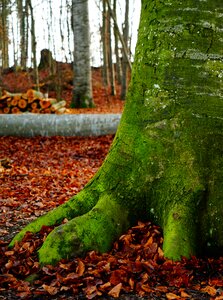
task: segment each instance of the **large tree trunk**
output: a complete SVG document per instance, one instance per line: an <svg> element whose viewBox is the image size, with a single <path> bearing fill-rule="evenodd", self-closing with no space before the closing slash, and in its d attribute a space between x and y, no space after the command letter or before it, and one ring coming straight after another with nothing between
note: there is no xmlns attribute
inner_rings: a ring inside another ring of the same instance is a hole
<svg viewBox="0 0 223 300"><path fill-rule="evenodd" d="M184 2L175 0L161 2L153 1L142 1L142 9L139 33L131 84L128 92L127 101L119 129L108 156L100 169L91 181L77 196L30 224L16 236L11 245L22 237L27 230L38 232L42 225L59 224L65 218L70 219L68 223L59 226L50 233L39 252L39 259L42 264L54 263L61 259L81 254L88 250L107 251L118 236L138 219L149 219L162 226L164 235L164 256L177 260L184 256L188 257L194 254L223 251L223 188L222 181L223 159L222 151L223 139L222 133L223 125L222 113L223 109L221 90L222 86L222 24L221 20L222 8L221 0L194 1L190 0Z"/></svg>
<svg viewBox="0 0 223 300"><path fill-rule="evenodd" d="M72 107L93 107L92 90L91 78L90 55L90 42L89 27L88 4L87 0L82 1L76 0L72 0L72 14L74 41L74 61L73 65L74 77L74 85L72 101Z"/></svg>

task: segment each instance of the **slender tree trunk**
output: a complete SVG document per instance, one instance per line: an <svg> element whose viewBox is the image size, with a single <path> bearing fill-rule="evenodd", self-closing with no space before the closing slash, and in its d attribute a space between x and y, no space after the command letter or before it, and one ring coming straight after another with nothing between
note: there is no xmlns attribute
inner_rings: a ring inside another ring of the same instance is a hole
<svg viewBox="0 0 223 300"><path fill-rule="evenodd" d="M104 0L102 0L103 5L102 14L102 38L103 56L103 78L104 86L106 87L110 85L109 76L108 69L109 71L108 64L108 38L107 34L108 30L107 31L108 21L107 23L108 15L106 1Z"/></svg>
<svg viewBox="0 0 223 300"><path fill-rule="evenodd" d="M9 67L9 62L8 45L9 41L8 22L9 8L8 3L9 5L8 0L2 0L1 5L1 28L0 35L1 39L0 44L1 42L1 46L0 48L1 52L2 68L4 69Z"/></svg>
<svg viewBox="0 0 223 300"><path fill-rule="evenodd" d="M18 0L17 3L17 7L19 23L20 43L20 66L24 69L26 69L27 65L28 49L28 35L27 33L28 29L27 24L29 15L28 12L28 1Z"/></svg>
<svg viewBox="0 0 223 300"><path fill-rule="evenodd" d="M129 52L125 43L122 35L119 29L116 18L111 7L110 0L105 0L106 4L107 2L108 8L113 19L114 23L116 29L121 43L123 48L123 54L124 54L129 66L130 70L132 69L131 62L128 56L129 56L128 53Z"/></svg>
<svg viewBox="0 0 223 300"><path fill-rule="evenodd" d="M111 31L111 15L109 11L108 10L107 19L107 25L108 47L108 56L109 74L110 80L111 90L110 92L112 96L116 95L115 84L115 76L114 72L113 55L112 42Z"/></svg>
<svg viewBox="0 0 223 300"><path fill-rule="evenodd" d="M72 107L93 107L92 88L91 77L90 54L90 45L89 26L88 5L88 1L86 0L81 1L77 0L72 0L72 19L73 23L74 45L74 60L73 64L74 76L74 83L72 103Z"/></svg>
<svg viewBox="0 0 223 300"><path fill-rule="evenodd" d="M16 32L13 30L15 29L12 25L11 30L11 37L12 35L11 41L13 54L13 58L14 66L15 70L16 70L18 63L18 52L16 48L17 41L16 40Z"/></svg>
<svg viewBox="0 0 223 300"><path fill-rule="evenodd" d="M128 79L128 63L127 58L123 49L122 54L122 74L121 93L121 99L124 100L125 100L126 96ZM129 39L129 0L126 0L125 11L125 19L123 31L123 39L127 50L129 49L128 45ZM128 56L129 52L129 50L127 54Z"/></svg>
<svg viewBox="0 0 223 300"><path fill-rule="evenodd" d="M122 72L121 67L121 63L119 49L119 40L117 26L114 26L114 34L115 52L116 62L115 66L116 66L115 70L116 72L116 76L118 84L121 84ZM115 18L116 19L117 19L117 15L116 11L117 5L117 0L114 0L113 6L113 10Z"/></svg>
<svg viewBox="0 0 223 300"><path fill-rule="evenodd" d="M33 61L34 77L37 89L38 91L39 89L39 77L37 64L36 51L36 43L35 26L35 22L33 12L33 8L31 0L27 0L27 4L29 8L30 12L31 20L31 33L32 47Z"/></svg>
<svg viewBox="0 0 223 300"><path fill-rule="evenodd" d="M65 52L64 39L64 35L63 24L64 20L63 7L63 0L61 0L60 7L60 14L59 23L60 31L61 45L61 49L64 53Z"/></svg>
<svg viewBox="0 0 223 300"><path fill-rule="evenodd" d="M139 32L132 78L127 97L125 108L117 134L108 155L99 171L80 193L66 203L31 223L15 237L11 244L22 238L26 231L39 231L42 225L59 224L65 217L70 221L59 226L50 233L39 251L39 259L42 264L54 263L63 258L72 257L93 249L103 252L108 250L115 239L129 226L134 224L139 219L148 219L158 224L163 228L164 238L164 255L175 260L201 253L222 254L223 248L223 157L222 153L223 137L223 112L222 93L223 46L221 17L222 13L222 0L209 0L201 2L192 0L184 1L171 0L160 2L143 0Z"/></svg>
<svg viewBox="0 0 223 300"><path fill-rule="evenodd" d="M48 36L50 43L50 47L49 47L52 52L53 56L56 57L56 49L55 30L56 25L57 27L57 22L55 22L54 8L53 5L52 0L48 0L49 4L49 22L48 27L49 29Z"/></svg>
<svg viewBox="0 0 223 300"><path fill-rule="evenodd" d="M73 57L73 54L71 50L70 45L72 44L71 41L72 40L74 39L72 38L73 39L70 38L72 34L72 22L70 22L71 16L71 8L70 1L68 0L66 0L66 8L70 8L68 9L67 10L67 16L66 20L67 26L67 37L68 45L69 59L67 60L72 61Z"/></svg>

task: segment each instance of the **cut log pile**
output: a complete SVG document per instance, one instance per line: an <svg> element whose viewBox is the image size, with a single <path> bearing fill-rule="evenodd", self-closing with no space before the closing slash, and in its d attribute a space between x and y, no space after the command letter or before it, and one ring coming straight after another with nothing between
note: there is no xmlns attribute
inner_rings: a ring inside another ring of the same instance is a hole
<svg viewBox="0 0 223 300"><path fill-rule="evenodd" d="M7 91L3 91L2 95L0 98L0 114L15 114L28 112L33 113L38 113L61 114L66 112L66 101L63 100L58 102L55 98L44 98L42 93L32 89L30 89L25 93L11 93Z"/></svg>

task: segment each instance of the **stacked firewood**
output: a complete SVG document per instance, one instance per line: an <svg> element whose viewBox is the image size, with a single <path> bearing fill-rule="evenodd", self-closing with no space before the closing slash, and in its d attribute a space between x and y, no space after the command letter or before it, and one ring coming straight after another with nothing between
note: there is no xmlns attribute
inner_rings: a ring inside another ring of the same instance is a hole
<svg viewBox="0 0 223 300"><path fill-rule="evenodd" d="M66 111L65 105L66 107L66 101L63 100L58 102L55 98L44 98L42 93L32 89L30 89L25 93L11 93L4 90L0 99L0 114L15 114L28 112L33 113L43 113L56 114L54 113L61 114Z"/></svg>

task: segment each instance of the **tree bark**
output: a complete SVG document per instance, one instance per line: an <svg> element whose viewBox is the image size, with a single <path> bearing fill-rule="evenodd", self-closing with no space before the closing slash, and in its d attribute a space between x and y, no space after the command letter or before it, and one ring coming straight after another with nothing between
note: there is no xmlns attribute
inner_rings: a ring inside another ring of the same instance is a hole
<svg viewBox="0 0 223 300"><path fill-rule="evenodd" d="M42 49L41 52L40 62L38 67L40 71L41 70L49 70L50 75L55 75L56 71L56 61L53 57L52 52L48 49Z"/></svg>
<svg viewBox="0 0 223 300"><path fill-rule="evenodd" d="M9 55L8 51L9 41L9 31L8 26L9 26L8 22L8 18L10 11L9 5L9 1L7 0L2 0L0 6L1 15L0 24L0 43L1 61L1 65L3 69L5 69L9 67Z"/></svg>
<svg viewBox="0 0 223 300"><path fill-rule="evenodd" d="M90 56L90 45L89 26L88 5L88 1L86 0L81 1L77 0L72 0L72 19L73 23L74 45L74 61L73 65L74 75L74 85L72 103L72 107L91 107L95 104L93 102L92 91L91 77Z"/></svg>
<svg viewBox="0 0 223 300"><path fill-rule="evenodd" d="M36 41L35 26L35 22L34 18L32 2L31 0L27 0L27 4L29 8L30 12L31 20L31 39L32 43L31 44L32 46L33 62L34 77L35 83L37 87L37 90L39 90L39 76L37 64L36 51Z"/></svg>
<svg viewBox="0 0 223 300"><path fill-rule="evenodd" d="M107 2L108 8L109 10L111 15L114 22L114 25L117 31L117 33L119 37L120 41L122 45L124 54L128 63L129 69L130 67L130 71L132 69L131 62L128 56L128 51L125 43L121 33L119 29L115 15L113 12L113 11L110 4L110 0L105 0L106 4Z"/></svg>
<svg viewBox="0 0 223 300"><path fill-rule="evenodd" d="M105 87L111 86L110 85L109 71L108 54L109 43L108 34L108 12L107 5L105 0L103 0L102 3L102 23L101 34L103 53L103 65L102 67L103 83Z"/></svg>
<svg viewBox="0 0 223 300"><path fill-rule="evenodd" d="M18 136L23 137L46 136L98 136L110 134L115 134L117 130L118 125L120 121L120 114L78 114L74 115L66 114L59 115L49 114L42 114L23 114L11 115L1 114L0 121L0 136Z"/></svg>
<svg viewBox="0 0 223 300"><path fill-rule="evenodd" d="M118 33L117 26L114 25L114 42L115 52L116 62L115 66L116 76L118 84L121 84L122 71L121 70L121 63L119 49L119 38ZM117 19L116 14L117 0L114 0L113 4L113 8L114 18Z"/></svg>
<svg viewBox="0 0 223 300"><path fill-rule="evenodd" d="M126 46L127 51L126 55L124 49L122 49L122 58L123 56L122 63L122 74L121 91L121 99L124 100L125 100L127 91L128 75L128 57L129 53L128 49L129 49L128 45L129 39L129 0L126 0L125 11L125 19L123 31L123 39Z"/></svg>
<svg viewBox="0 0 223 300"><path fill-rule="evenodd" d="M17 12L19 21L19 25L20 43L20 65L22 68L22 69L26 70L27 66L28 50L28 21L29 17L28 10L28 1L18 0L17 3Z"/></svg>
<svg viewBox="0 0 223 300"><path fill-rule="evenodd" d="M194 0L183 1L172 0L161 2L143 0L140 25L134 65L125 108L118 131L109 153L102 166L94 177L80 193L61 206L32 222L14 238L11 245L22 238L26 231L38 232L42 225L60 224L65 217L70 221L57 227L49 234L39 252L39 259L42 264L54 263L63 258L72 257L93 249L103 252L109 250L113 241L125 230L139 219L148 219L158 224L163 228L164 240L164 253L166 257L176 260L193 255L210 253L215 254L223 250L223 190L222 181L223 159L222 150L223 108L221 91L222 87L222 50L223 46L221 17L222 11L222 0L192 1Z"/></svg>
<svg viewBox="0 0 223 300"><path fill-rule="evenodd" d="M109 11L108 10L107 17L107 27L108 33L107 31L108 39L108 59L109 71L110 81L111 89L110 93L113 97L114 96L116 95L115 82L115 75L114 71L113 56L112 42L111 29L112 26L111 21L111 15Z"/></svg>

